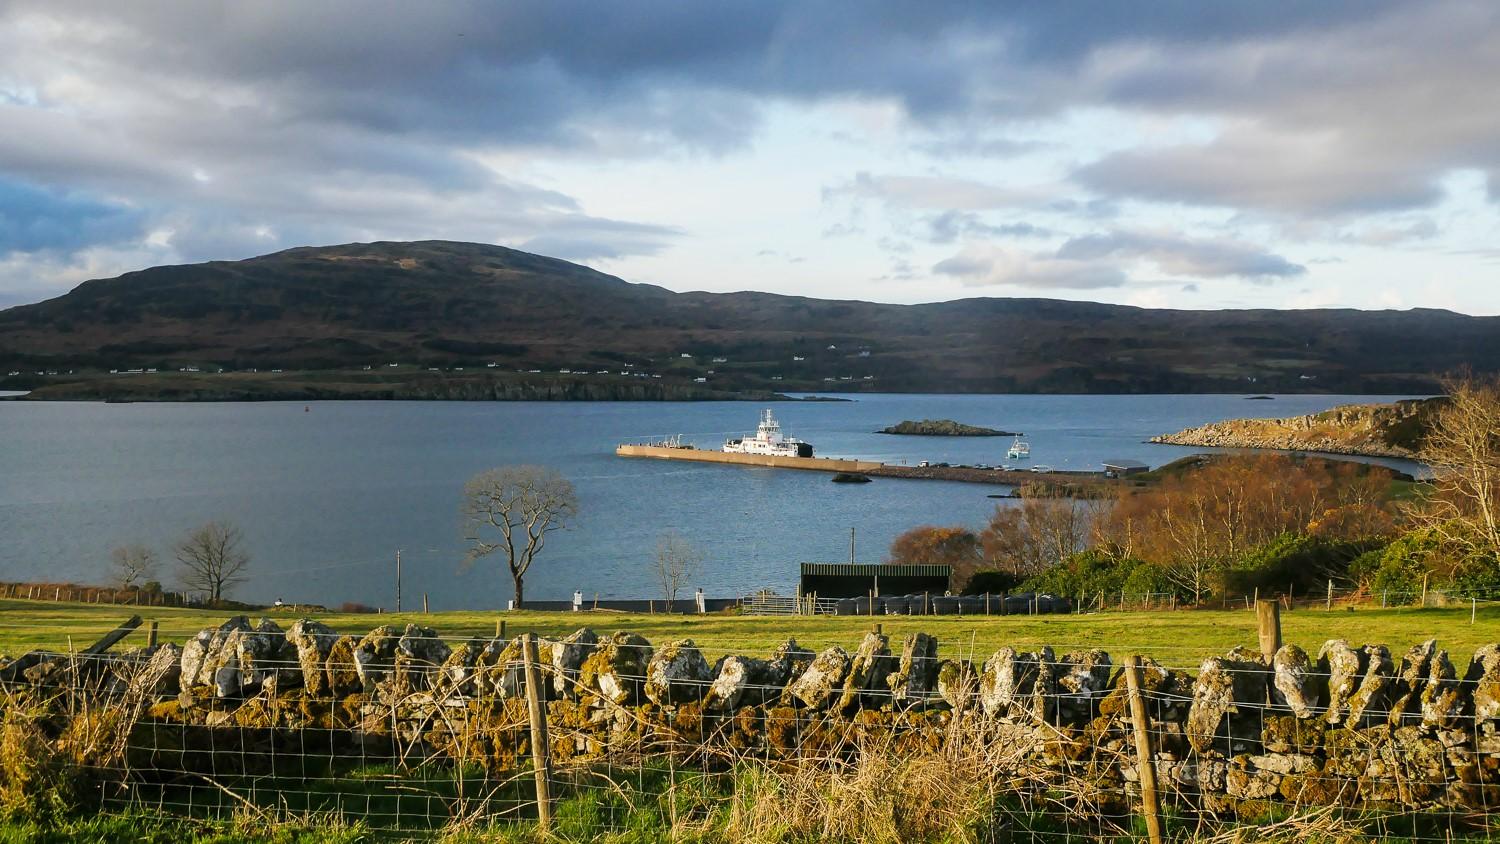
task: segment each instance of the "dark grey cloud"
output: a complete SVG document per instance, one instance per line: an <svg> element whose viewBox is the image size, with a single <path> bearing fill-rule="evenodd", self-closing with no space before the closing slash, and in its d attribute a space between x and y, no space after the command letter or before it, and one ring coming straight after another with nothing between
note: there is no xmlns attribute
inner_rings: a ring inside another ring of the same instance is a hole
<svg viewBox="0 0 1500 844"><path fill-rule="evenodd" d="M1422 4L1394 4L1257 37L1237 37L1182 44L1169 53L1162 44L1143 43L1134 51L1117 51L1112 62L1095 60L1092 95L1116 108L1212 120L1213 136L1199 143L1121 150L1080 168L1075 177L1086 187L1119 196L1258 211L1294 218L1360 215L1429 206L1443 196L1439 181L1454 170L1475 169L1492 173L1500 168L1500 112L1493 108L1493 80L1500 72L1500 5L1472 0L1453 0Z"/></svg>

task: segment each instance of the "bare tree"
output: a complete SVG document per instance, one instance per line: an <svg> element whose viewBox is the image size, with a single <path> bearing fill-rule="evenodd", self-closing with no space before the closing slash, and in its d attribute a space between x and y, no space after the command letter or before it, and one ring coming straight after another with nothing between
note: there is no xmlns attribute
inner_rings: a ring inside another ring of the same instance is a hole
<svg viewBox="0 0 1500 844"><path fill-rule="evenodd" d="M700 572L705 556L701 548L674 531L668 531L660 537L653 556L651 572L662 587L668 613L672 610L679 592L690 580Z"/></svg>
<svg viewBox="0 0 1500 844"><path fill-rule="evenodd" d="M1426 433L1420 453L1421 459L1434 469L1433 492L1417 515L1419 520L1466 556L1500 556L1500 379L1479 380L1469 375L1462 375L1443 382L1449 396Z"/></svg>
<svg viewBox="0 0 1500 844"><path fill-rule="evenodd" d="M211 521L186 535L174 548L174 554L179 564L179 578L186 589L207 592L211 601L222 600L229 588L245 579L243 573L250 561L249 555L242 549L243 533L238 527L229 522Z"/></svg>
<svg viewBox="0 0 1500 844"><path fill-rule="evenodd" d="M465 484L462 511L464 519L464 539L471 544L465 556L468 565L496 551L503 551L514 588L514 607L523 607L523 578L544 546L548 534L566 527L577 512L577 498L572 484L553 469L531 465L518 465L492 469L477 474Z"/></svg>
<svg viewBox="0 0 1500 844"><path fill-rule="evenodd" d="M1034 574L1054 565L1086 546L1092 528L1106 502L1068 498L1058 499L1027 497L1017 506L998 506L979 537L985 558L994 566L1006 568L1019 577Z"/></svg>
<svg viewBox="0 0 1500 844"><path fill-rule="evenodd" d="M140 544L131 544L115 547L111 552L109 566L113 582L123 589L129 589L154 576L157 568L157 554L150 548Z"/></svg>

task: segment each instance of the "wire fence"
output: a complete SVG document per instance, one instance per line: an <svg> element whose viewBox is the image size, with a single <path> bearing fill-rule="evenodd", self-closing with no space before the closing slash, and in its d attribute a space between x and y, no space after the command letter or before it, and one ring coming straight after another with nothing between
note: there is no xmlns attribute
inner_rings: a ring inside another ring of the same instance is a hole
<svg viewBox="0 0 1500 844"><path fill-rule="evenodd" d="M107 644L69 653L34 652L0 667L0 696L7 742L33 741L27 762L64 772L87 806L106 812L147 809L196 818L321 816L401 832L546 824L564 838L590 838L656 824L663 836L717 830L728 839L778 840L794 829L828 839L930 840L962 830L985 841L1146 835L1148 818L1163 817L1167 837L1213 838L1256 823L1259 834L1293 839L1360 835L1428 841L1489 837L1500 788L1500 644L1452 657L1429 641L1402 654L1332 640L1313 656L1289 644L1267 655L1242 649L1200 660L1183 649L1170 658L1141 660L1133 683L1113 656L1098 649L975 652L915 633L896 641L873 629L854 647L805 648L789 640L770 655L727 655L712 665L690 641L651 643L630 632L600 637L584 629L558 640L444 638L426 627L378 628L356 639L304 620L287 630L238 618L188 640L114 655Z"/></svg>

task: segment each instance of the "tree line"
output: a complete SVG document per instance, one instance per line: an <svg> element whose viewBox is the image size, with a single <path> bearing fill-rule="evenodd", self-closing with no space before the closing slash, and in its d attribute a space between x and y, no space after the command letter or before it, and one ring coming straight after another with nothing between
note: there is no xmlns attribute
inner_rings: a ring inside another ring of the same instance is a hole
<svg viewBox="0 0 1500 844"><path fill-rule="evenodd" d="M1425 584L1468 596L1500 594L1500 380L1459 376L1444 382L1448 396L1424 435L1419 459L1432 469L1432 478L1409 484L1393 480L1393 474L1378 465L1289 454L1203 455L1165 468L1152 484L1093 499L1027 497L1014 506L1001 505L978 530L962 525L914 527L896 538L888 553L892 562L950 564L954 591L1003 591L1026 587L1069 595L1171 593L1193 603L1259 588L1306 593L1334 581L1342 588L1406 596L1419 593Z"/></svg>

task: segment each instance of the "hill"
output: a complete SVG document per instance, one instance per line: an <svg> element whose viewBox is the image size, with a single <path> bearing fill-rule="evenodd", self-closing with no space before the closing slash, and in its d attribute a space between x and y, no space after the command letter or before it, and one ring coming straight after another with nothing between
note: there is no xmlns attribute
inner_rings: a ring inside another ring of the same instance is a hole
<svg viewBox="0 0 1500 844"><path fill-rule="evenodd" d="M32 386L116 369L357 370L397 363L421 370L493 365L496 371L648 372L687 384L702 377L711 389L991 392L1424 392L1434 390L1432 376L1464 364L1488 371L1500 360L1500 319L1434 310L1182 311L1040 299L980 298L920 305L894 305L754 293L675 293L654 285L636 284L568 262L495 246L426 240L299 248L241 261L158 267L87 282L55 299L0 311L0 373L57 370L58 377L15 376L0 388Z"/></svg>

